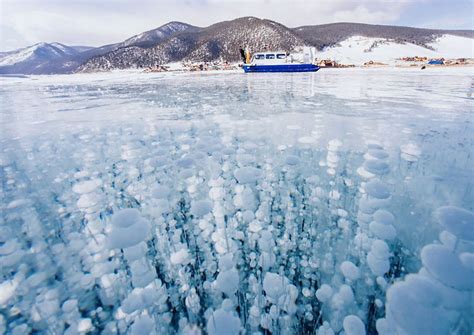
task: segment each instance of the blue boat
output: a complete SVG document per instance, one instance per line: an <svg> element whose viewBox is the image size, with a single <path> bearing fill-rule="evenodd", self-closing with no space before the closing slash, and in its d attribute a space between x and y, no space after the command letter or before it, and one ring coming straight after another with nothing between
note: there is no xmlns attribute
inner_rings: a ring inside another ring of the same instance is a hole
<svg viewBox="0 0 474 335"><path fill-rule="evenodd" d="M285 52L261 52L253 55L251 59L244 64L243 68L246 73L259 72L314 72L320 69L318 66L308 62L301 62L297 61L291 56Z"/></svg>

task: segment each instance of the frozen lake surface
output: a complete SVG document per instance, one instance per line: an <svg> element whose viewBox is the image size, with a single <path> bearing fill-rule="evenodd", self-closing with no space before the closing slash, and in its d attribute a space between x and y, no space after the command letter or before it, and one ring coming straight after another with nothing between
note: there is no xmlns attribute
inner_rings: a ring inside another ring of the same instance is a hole
<svg viewBox="0 0 474 335"><path fill-rule="evenodd" d="M383 69L322 70L312 74L256 74L228 73L186 74L126 72L20 78L0 76L0 275L0 333L39 333L224 334L254 333L291 334L472 334L472 301L474 285L474 119L473 115L474 69Z"/></svg>

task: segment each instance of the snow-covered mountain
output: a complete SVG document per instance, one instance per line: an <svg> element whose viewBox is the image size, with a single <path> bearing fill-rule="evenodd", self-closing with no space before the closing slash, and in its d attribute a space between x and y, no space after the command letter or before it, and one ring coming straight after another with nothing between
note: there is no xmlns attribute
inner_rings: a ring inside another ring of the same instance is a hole
<svg viewBox="0 0 474 335"><path fill-rule="evenodd" d="M308 44L313 46L320 50L344 41L353 36L359 36L382 39L392 40L398 43L409 43L426 47L435 40L439 36L446 34L457 36L474 38L474 30L452 30L430 29L383 25L377 25L341 22L337 23L297 27L293 29L296 34L305 40Z"/></svg>
<svg viewBox="0 0 474 335"><path fill-rule="evenodd" d="M367 61L388 62L400 57L418 56L435 57L456 57L474 58L473 52L474 30L435 30L405 27L374 25L351 23L340 23L289 28L277 22L251 17L244 17L233 20L221 22L204 28L195 27L185 23L173 22L131 37L120 43L110 44L95 48L67 46L59 43L40 43L30 47L0 54L0 73L46 74L50 73L87 72L119 69L148 67L178 61L206 61L221 60L233 62L240 59L239 48L246 45L252 50L272 50L276 49L290 51L302 45L315 46L319 50L318 59L333 59L341 63L352 64L362 64Z"/></svg>
<svg viewBox="0 0 474 335"><path fill-rule="evenodd" d="M221 22L205 28L187 30L166 40L152 48L145 48L135 47L121 48L101 56L92 58L79 68L79 71L95 71L117 69L147 67L180 60L199 61L210 61L220 59L231 61L236 61L240 59L239 49L243 46L251 46L252 50L274 49L290 51L296 47L305 44L304 40L294 34L292 30L274 21L258 19L253 17L245 17L229 21Z"/></svg>
<svg viewBox="0 0 474 335"><path fill-rule="evenodd" d="M181 22L171 22L160 27L134 36L122 42L103 46L97 48L81 46L69 46L59 43L39 43L26 48L19 49L14 51L0 53L0 73L44 74L73 72L78 67L89 59L98 56L123 48L135 46L148 47L156 45L177 33L187 30L193 30L198 28Z"/></svg>
<svg viewBox="0 0 474 335"><path fill-rule="evenodd" d="M64 45L60 43L55 42L53 43L38 43L34 45L14 51L1 53L0 56L0 66L4 66L13 65L20 63L27 62L40 62L49 60L56 59L74 55L81 52L73 47Z"/></svg>
<svg viewBox="0 0 474 335"><path fill-rule="evenodd" d="M398 59L405 57L450 58L474 58L474 39L466 37L445 34L438 37L424 46L418 45L413 43L397 41L392 39L361 36L353 36L346 39L335 45L327 47L315 55L319 59L330 59L342 64L346 64L361 65L367 62L374 61L389 64L396 64Z"/></svg>
<svg viewBox="0 0 474 335"><path fill-rule="evenodd" d="M147 31L137 35L131 37L118 45L118 47L126 47L133 46L146 47L150 47L154 46L162 41L167 38L177 33L187 30L194 30L198 29L198 28L185 23L179 22L174 21L155 29Z"/></svg>
<svg viewBox="0 0 474 335"><path fill-rule="evenodd" d="M0 73L23 73L30 74L55 73L60 71L62 66L67 66L67 62L63 61L70 59L81 53L91 49L91 47L79 46L68 46L57 42L51 43L46 43L42 42L28 47L9 52L0 53Z"/></svg>
<svg viewBox="0 0 474 335"><path fill-rule="evenodd" d="M86 72L133 68L151 67L166 63L180 61L211 61L215 60L238 61L240 57L239 50L240 46L249 46L251 50L293 50L299 46L307 45L316 47L320 51L318 58L338 59L341 63L360 64L370 60L385 61L407 56L448 57L474 57L472 53L473 31L457 31L435 30L401 27L345 23L326 25L301 27L290 29L274 21L258 19L253 17L245 17L234 20L223 22L207 27L178 34L152 48L129 47L116 50L90 59L77 70Z"/></svg>

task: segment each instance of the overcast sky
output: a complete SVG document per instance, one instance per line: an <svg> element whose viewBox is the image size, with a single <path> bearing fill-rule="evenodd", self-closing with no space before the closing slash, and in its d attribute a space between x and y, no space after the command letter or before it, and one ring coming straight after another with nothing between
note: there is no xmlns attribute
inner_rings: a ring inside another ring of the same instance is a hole
<svg viewBox="0 0 474 335"><path fill-rule="evenodd" d="M151 0L0 0L0 47L1 51L11 50L40 42L59 42L71 45L84 45L97 46L120 41L138 33L155 28L170 21L180 21L200 26L206 26L224 20L228 20L243 16L253 16L275 20L290 27L343 21L381 24L404 25L419 27L451 29L474 29L473 16L473 0L315 0L309 1L299 0Z"/></svg>

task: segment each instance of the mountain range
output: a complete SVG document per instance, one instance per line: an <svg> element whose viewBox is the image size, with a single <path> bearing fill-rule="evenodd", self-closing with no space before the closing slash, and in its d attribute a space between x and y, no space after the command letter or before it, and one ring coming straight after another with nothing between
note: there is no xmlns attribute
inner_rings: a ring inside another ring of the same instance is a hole
<svg viewBox="0 0 474 335"><path fill-rule="evenodd" d="M32 46L13 51L0 53L0 74L46 74L100 71L118 69L152 67L167 63L181 61L199 62L219 60L233 62L240 60L239 48L246 45L252 50L280 50L291 51L300 46L312 46L321 51L333 47L354 36L364 36L370 38L377 38L400 44L412 44L429 50L433 49L432 43L445 34L474 39L474 30L438 30L396 26L374 25L354 23L339 23L289 28L277 22L253 17L244 17L233 20L221 22L202 28L179 22L170 22L160 27L131 37L122 42L99 47L69 46L58 43L39 43Z"/></svg>

